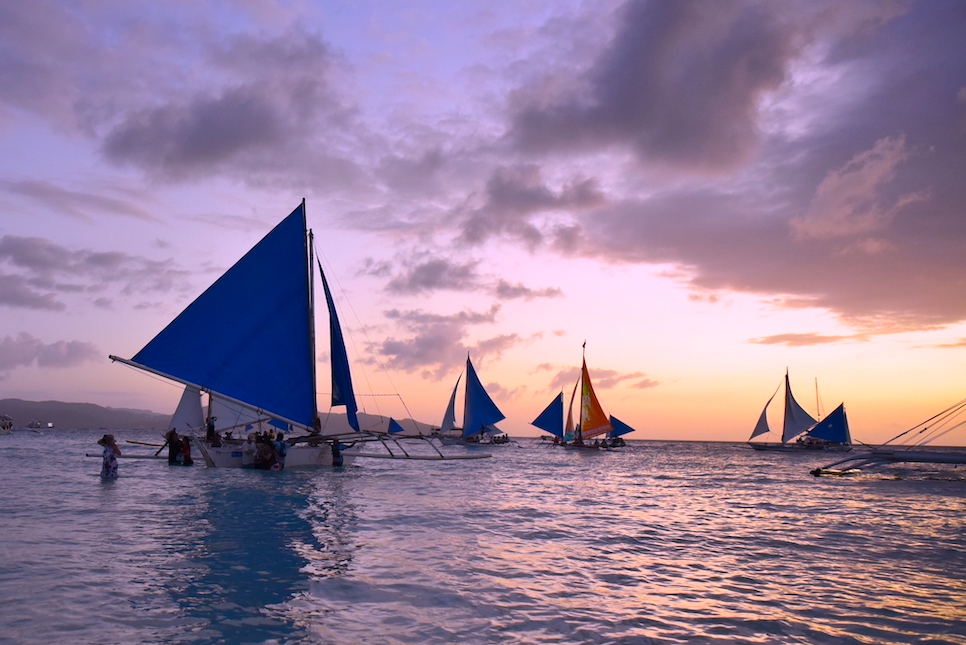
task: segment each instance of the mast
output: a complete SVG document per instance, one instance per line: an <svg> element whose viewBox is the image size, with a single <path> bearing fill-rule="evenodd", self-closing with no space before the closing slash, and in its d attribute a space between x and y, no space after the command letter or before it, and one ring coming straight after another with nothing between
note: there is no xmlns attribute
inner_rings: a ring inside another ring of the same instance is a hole
<svg viewBox="0 0 966 645"><path fill-rule="evenodd" d="M583 380L585 371L583 368L586 364L586 339L582 345L582 366L581 375L579 380L582 397L581 401L577 427L575 431L575 443L582 444L583 442L583 431L585 419L584 416L584 406L583 402L584 398L585 385Z"/></svg>
<svg viewBox="0 0 966 645"><path fill-rule="evenodd" d="M817 412L816 420L821 420L822 415L821 404L819 395L819 391L817 381L817 376L815 379L816 410Z"/></svg>
<svg viewBox="0 0 966 645"><path fill-rule="evenodd" d="M308 234L308 261L307 265L308 277L308 294L309 328L309 343L311 351L311 370L312 412L312 432L319 432L320 421L318 413L317 394L316 346L314 300L314 235L310 228ZM307 217L305 202L303 197L302 204L303 216L307 225Z"/></svg>

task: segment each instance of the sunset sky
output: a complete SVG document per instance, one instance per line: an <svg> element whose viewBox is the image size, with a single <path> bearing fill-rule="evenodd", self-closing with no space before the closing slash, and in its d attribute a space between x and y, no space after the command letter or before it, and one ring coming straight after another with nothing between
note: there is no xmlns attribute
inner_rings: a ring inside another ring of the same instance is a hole
<svg viewBox="0 0 966 645"><path fill-rule="evenodd" d="M745 440L788 367L799 402L814 415L816 379L826 413L845 401L854 439L881 442L966 396L966 6L965 2L799 2L523 0L512 2L151 2L0 2L0 398L51 399L172 412L180 389L107 359L108 354L130 357L305 198L309 221L335 292L359 394L400 394L359 397L363 410L438 424L467 353L508 419L500 426L513 435L540 434L529 424L562 388L570 394L586 340L586 359L604 409L636 428L635 439ZM320 407L328 409L327 320L318 308ZM944 441L966 445L966 430L958 429Z"/></svg>

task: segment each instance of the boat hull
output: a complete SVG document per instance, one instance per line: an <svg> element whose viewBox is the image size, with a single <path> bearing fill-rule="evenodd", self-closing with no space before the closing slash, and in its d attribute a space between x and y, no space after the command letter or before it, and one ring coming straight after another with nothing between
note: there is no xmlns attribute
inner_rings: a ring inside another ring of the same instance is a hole
<svg viewBox="0 0 966 645"><path fill-rule="evenodd" d="M317 446L305 445L297 445L289 447L285 458L285 468L320 467L332 467L333 461L331 445L327 443L323 443ZM198 446L206 462L210 467L223 468L243 468L242 459L242 450L240 444L214 447L200 444ZM343 455L343 466L350 466L355 459L355 455Z"/></svg>
<svg viewBox="0 0 966 645"><path fill-rule="evenodd" d="M788 452L797 453L832 452L848 452L852 450L852 446L847 444L831 445L805 445L793 443L791 444L767 443L748 443L754 450L763 451Z"/></svg>

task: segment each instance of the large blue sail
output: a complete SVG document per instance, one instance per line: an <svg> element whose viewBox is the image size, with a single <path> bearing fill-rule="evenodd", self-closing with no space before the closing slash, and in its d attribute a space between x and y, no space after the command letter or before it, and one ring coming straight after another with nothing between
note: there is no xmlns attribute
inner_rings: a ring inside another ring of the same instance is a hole
<svg viewBox="0 0 966 645"><path fill-rule="evenodd" d="M360 431L357 415L357 406L354 394L346 349L333 299L324 273L319 262L319 267L329 313L330 331L330 347L332 374L331 389L332 393L331 406L345 405L348 423L356 432Z"/></svg>
<svg viewBox="0 0 966 645"><path fill-rule="evenodd" d="M563 393L561 392L544 410L531 424L540 429L550 433L558 437L563 438L564 434L564 419L563 415L564 409Z"/></svg>
<svg viewBox="0 0 966 645"><path fill-rule="evenodd" d="M807 433L807 436L819 439L822 439L841 444L851 444L851 440L844 403L839 405L836 409Z"/></svg>
<svg viewBox="0 0 966 645"><path fill-rule="evenodd" d="M190 305L135 356L133 362L174 378L224 395L288 420L314 428L315 398L313 383L314 359L311 348L308 253L304 207L300 205Z"/></svg>
<svg viewBox="0 0 966 645"><path fill-rule="evenodd" d="M505 418L487 393L479 379L468 355L467 360L467 375L464 406L464 419L463 436L467 437L478 434L489 426Z"/></svg>

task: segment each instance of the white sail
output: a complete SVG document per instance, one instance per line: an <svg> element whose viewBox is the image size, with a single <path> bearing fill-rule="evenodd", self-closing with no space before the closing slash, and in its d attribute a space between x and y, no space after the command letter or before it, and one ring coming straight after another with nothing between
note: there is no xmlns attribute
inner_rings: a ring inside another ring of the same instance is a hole
<svg viewBox="0 0 966 645"><path fill-rule="evenodd" d="M181 433L185 433L190 429L197 429L203 426L204 422L201 400L201 393L199 388L195 386L189 385L185 387L178 405L168 425L168 430L174 429Z"/></svg>
<svg viewBox="0 0 966 645"><path fill-rule="evenodd" d="M762 411L758 421L749 439L750 440L760 435L765 434L770 432L767 417L767 410L773 398L772 396L765 405Z"/></svg>
<svg viewBox="0 0 966 645"><path fill-rule="evenodd" d="M209 398L209 417L215 419L215 428L221 435L230 432L236 437L245 437L251 431L262 431L268 429L267 424L272 418L264 413L260 414L258 410L212 393Z"/></svg>
<svg viewBox="0 0 966 645"><path fill-rule="evenodd" d="M785 408L784 424L782 438L782 442L785 443L791 439L812 427L817 423L815 419L808 414L798 403L795 399L791 391L787 372L786 371L785 383L786 387Z"/></svg>
<svg viewBox="0 0 966 645"><path fill-rule="evenodd" d="M456 427L455 416L455 404L459 382L461 378L462 373L458 378L454 387L439 430L441 434L450 431Z"/></svg>

